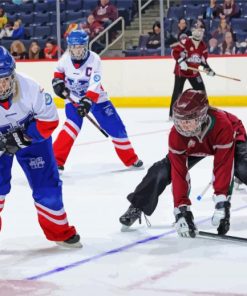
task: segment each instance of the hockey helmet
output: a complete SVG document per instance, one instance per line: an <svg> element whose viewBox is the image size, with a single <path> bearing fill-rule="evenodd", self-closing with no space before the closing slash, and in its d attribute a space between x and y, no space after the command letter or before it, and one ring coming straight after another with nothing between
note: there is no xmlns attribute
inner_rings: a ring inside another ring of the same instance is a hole
<svg viewBox="0 0 247 296"><path fill-rule="evenodd" d="M173 117L174 125L177 131L182 135L186 137L190 137L199 135L201 131L202 124L207 121L207 114L209 106L207 95L204 91L198 90L188 89L182 93L176 101L173 107Z"/></svg>
<svg viewBox="0 0 247 296"><path fill-rule="evenodd" d="M14 59L7 49L6 49L2 46L0 46L0 101L3 101L9 98L14 94L15 94L16 87L15 76L15 70L16 64Z"/></svg>
<svg viewBox="0 0 247 296"><path fill-rule="evenodd" d="M192 26L191 30L192 34L192 39L196 41L200 41L202 40L204 35L205 29L203 25L204 24L200 22L202 21L198 21Z"/></svg>
<svg viewBox="0 0 247 296"><path fill-rule="evenodd" d="M86 58L87 57L88 49L89 36L88 35L85 31L81 29L82 30L74 30L68 35L67 40L68 49L72 59L75 60L82 60Z"/></svg>

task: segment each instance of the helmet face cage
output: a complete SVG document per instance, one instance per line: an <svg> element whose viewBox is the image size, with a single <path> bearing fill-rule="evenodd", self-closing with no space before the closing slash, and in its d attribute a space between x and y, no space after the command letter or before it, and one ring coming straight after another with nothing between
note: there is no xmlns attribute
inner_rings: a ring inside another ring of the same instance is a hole
<svg viewBox="0 0 247 296"><path fill-rule="evenodd" d="M192 28L192 39L196 41L201 41L203 38L205 29L204 31L204 29L199 27L194 27L196 28Z"/></svg>
<svg viewBox="0 0 247 296"><path fill-rule="evenodd" d="M70 55L73 60L82 60L86 58L88 50L88 46L86 45L69 45L68 47Z"/></svg>
<svg viewBox="0 0 247 296"><path fill-rule="evenodd" d="M174 125L177 131L182 135L186 137L191 137L200 135L202 129L202 125L206 122L208 116L207 114L209 106L208 101L206 94L202 91L198 91L191 89L186 91L178 98L173 107L173 117Z"/></svg>
<svg viewBox="0 0 247 296"><path fill-rule="evenodd" d="M182 116L174 112L173 117L174 125L179 134L184 135L182 136L188 137L199 136L201 132L202 126L203 123L206 122L207 117L207 113L208 107L204 107L199 114L196 113L190 116Z"/></svg>
<svg viewBox="0 0 247 296"><path fill-rule="evenodd" d="M0 46L0 101L3 101L7 99L16 93L16 86L15 67L15 61L13 57L11 55L4 47Z"/></svg>
<svg viewBox="0 0 247 296"><path fill-rule="evenodd" d="M75 60L82 60L86 58L87 57L88 49L88 44L89 38L87 34L84 30L74 30L68 35L67 40L68 49L72 59Z"/></svg>
<svg viewBox="0 0 247 296"><path fill-rule="evenodd" d="M13 72L10 76L4 77L0 77L0 101L3 101L9 98L10 96L15 94L16 92L16 84L15 73Z"/></svg>

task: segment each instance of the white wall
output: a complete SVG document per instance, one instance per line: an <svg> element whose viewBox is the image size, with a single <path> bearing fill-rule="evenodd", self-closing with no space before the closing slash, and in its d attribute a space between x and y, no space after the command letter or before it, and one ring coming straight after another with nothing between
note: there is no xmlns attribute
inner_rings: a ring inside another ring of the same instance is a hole
<svg viewBox="0 0 247 296"><path fill-rule="evenodd" d="M114 60L108 59L102 61L103 73L103 83L104 87L108 92L111 97L146 97L171 96L174 83L174 77L173 73L174 67L174 60L171 58L163 58L151 59L118 59ZM202 74L209 96L215 95L218 96L230 96L234 95L239 96L247 96L247 57L243 56L237 56L235 57L225 57L209 58L208 62L214 71L219 74L240 78L243 81L239 82L218 77L207 77L203 72ZM56 62L17 62L17 71L23 72L36 80L49 92L53 94L51 83Z"/></svg>

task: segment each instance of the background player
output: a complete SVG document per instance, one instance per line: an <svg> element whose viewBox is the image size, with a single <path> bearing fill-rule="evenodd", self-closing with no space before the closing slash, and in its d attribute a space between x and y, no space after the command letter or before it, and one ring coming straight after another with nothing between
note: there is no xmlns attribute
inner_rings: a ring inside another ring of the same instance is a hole
<svg viewBox="0 0 247 296"><path fill-rule="evenodd" d="M174 72L175 76L175 80L173 92L171 100L169 115L169 119L173 118L172 117L172 109L173 105L180 94L182 93L185 82L187 78L194 90L205 90L205 86L203 82L202 78L199 72L188 69L188 67L192 67L197 69L199 66L203 66L209 76L214 76L215 74L213 70L209 66L207 62L208 55L207 44L202 40L204 35L204 30L198 22L192 28L192 36L181 39L178 43L174 44L172 55L176 61Z"/></svg>
<svg viewBox="0 0 247 296"><path fill-rule="evenodd" d="M36 82L29 78L20 74L15 73L15 62L13 58L10 54L4 47L0 47L0 156L0 212L3 210L6 196L10 191L11 187L10 182L14 155L22 168L27 178L32 191L35 204L37 210L39 223L47 239L55 242L60 245L68 247L81 247L80 238L73 226L69 226L66 213L64 209L62 198L62 183L59 177L56 163L53 152L52 145L51 134L58 124L58 115L54 104L50 95L42 90ZM1 227L1 216L0 218L0 229Z"/></svg>
<svg viewBox="0 0 247 296"><path fill-rule="evenodd" d="M157 206L159 196L172 181L175 200L176 215L180 215L186 219L187 214L192 219L192 215L188 214L190 202L188 196L189 187L188 170L192 167L207 155L214 155L214 180L213 185L215 193L214 197L215 205L215 212L213 218L213 222L218 228L218 233L223 234L227 232L229 228L229 210L230 206L229 197L231 194L230 186L232 178L233 164L234 159L234 175L247 186L247 150L246 131L241 121L234 115L224 111L210 107L205 92L201 91L197 91L189 89L184 92L174 106L174 113L173 115L174 123L169 136L169 153L165 158L160 161L155 163L148 171L146 175L134 191L126 197L132 203L125 214L120 217L120 222L126 226L130 226L138 219L140 219L142 211L147 215L151 215ZM190 229L187 224L184 229L177 230L182 234L193 234L196 229ZM188 169L185 162L188 161ZM191 221L186 223L192 225ZM184 205L185 209L181 209ZM179 220L177 216L177 223Z"/></svg>
<svg viewBox="0 0 247 296"><path fill-rule="evenodd" d="M59 61L54 74L54 78L52 82L55 94L66 100L65 110L67 119L53 146L56 159L59 170L63 170L67 158L75 140L79 133L83 123L83 117L90 111L91 111L101 127L111 136L114 147L118 156L126 166L139 167L143 167L143 162L139 160L130 142L124 125L116 110L110 100L107 93L103 88L101 82L101 64L100 57L95 53L88 50L88 36L86 32L82 30L73 30L67 38L68 50ZM75 102L80 104L79 108L69 100L66 99L67 95Z"/></svg>

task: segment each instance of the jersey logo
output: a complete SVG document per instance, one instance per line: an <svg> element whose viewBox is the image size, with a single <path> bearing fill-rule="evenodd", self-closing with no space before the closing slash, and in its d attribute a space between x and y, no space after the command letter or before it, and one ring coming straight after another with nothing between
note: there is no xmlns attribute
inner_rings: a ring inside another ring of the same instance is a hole
<svg viewBox="0 0 247 296"><path fill-rule="evenodd" d="M187 57L187 62L196 63L196 64L200 64L202 60L201 61L201 57L197 54L195 54L191 55L188 59Z"/></svg>
<svg viewBox="0 0 247 296"><path fill-rule="evenodd" d="M42 157L39 157L35 158L31 158L29 164L31 168L31 169L35 170L33 169L40 169L44 168L45 164L45 162Z"/></svg>
<svg viewBox="0 0 247 296"><path fill-rule="evenodd" d="M72 93L73 94L78 97L80 98L84 96L89 86L89 81L83 80L76 80L69 78L67 79L68 87Z"/></svg>
<svg viewBox="0 0 247 296"><path fill-rule="evenodd" d="M101 76L98 74L94 75L94 78L93 78L95 82L99 82L101 80Z"/></svg>
<svg viewBox="0 0 247 296"><path fill-rule="evenodd" d="M45 93L45 104L47 105L51 105L52 103L52 98L50 94L49 93Z"/></svg>
<svg viewBox="0 0 247 296"><path fill-rule="evenodd" d="M195 147L196 143L195 141L191 139L188 143L188 148L192 148Z"/></svg>

